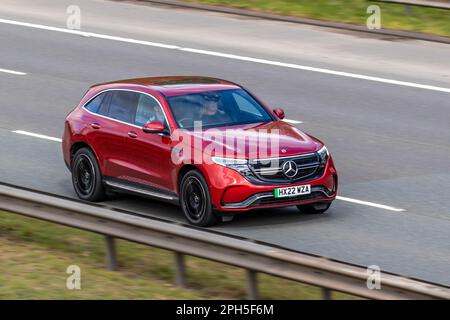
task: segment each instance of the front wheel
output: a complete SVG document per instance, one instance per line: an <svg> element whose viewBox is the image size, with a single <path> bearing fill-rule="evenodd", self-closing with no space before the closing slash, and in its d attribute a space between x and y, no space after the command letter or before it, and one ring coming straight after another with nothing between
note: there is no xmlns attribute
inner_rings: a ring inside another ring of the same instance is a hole
<svg viewBox="0 0 450 320"><path fill-rule="evenodd" d="M211 226L217 224L220 218L213 213L211 199L207 184L204 178L200 172L196 170L191 170L183 176L180 185L180 205L185 216L189 223L196 226L205 227Z"/></svg>
<svg viewBox="0 0 450 320"><path fill-rule="evenodd" d="M329 203L321 203L311 204L301 205L297 205L297 207L302 213L309 214L321 214L327 211L331 205L331 202L327 202Z"/></svg>

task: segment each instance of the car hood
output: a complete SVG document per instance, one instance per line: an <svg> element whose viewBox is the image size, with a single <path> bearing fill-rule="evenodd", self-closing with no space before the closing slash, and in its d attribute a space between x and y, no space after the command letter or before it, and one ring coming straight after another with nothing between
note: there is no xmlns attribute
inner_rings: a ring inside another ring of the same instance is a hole
<svg viewBox="0 0 450 320"><path fill-rule="evenodd" d="M191 131L186 133L199 141L193 144L195 149L201 148L202 153L212 156L216 156L240 158L251 159L298 155L314 152L320 149L324 145L321 141L303 132L297 128L283 121L275 121L267 123L257 123Z"/></svg>

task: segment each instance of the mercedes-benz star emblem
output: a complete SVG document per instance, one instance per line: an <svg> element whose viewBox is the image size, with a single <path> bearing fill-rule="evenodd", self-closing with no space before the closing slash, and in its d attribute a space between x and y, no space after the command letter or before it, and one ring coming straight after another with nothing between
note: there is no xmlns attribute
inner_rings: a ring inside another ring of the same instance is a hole
<svg viewBox="0 0 450 320"><path fill-rule="evenodd" d="M282 166L282 170L283 174L288 178L292 178L295 177L298 171L298 169L297 164L293 161L286 161Z"/></svg>

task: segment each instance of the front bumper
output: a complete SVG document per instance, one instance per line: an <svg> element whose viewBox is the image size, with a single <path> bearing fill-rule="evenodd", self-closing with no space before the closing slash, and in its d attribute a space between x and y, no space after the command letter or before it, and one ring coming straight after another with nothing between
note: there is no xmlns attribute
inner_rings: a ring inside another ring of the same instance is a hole
<svg viewBox="0 0 450 320"><path fill-rule="evenodd" d="M324 171L322 176L313 180L290 184L260 185L253 184L233 170L216 165L213 171L207 170L212 173L209 178L211 194L213 205L216 210L224 212L231 212L246 211L256 209L282 207L313 203L322 203L334 201L337 194L338 182L337 173L332 158L330 157ZM290 187L301 185L311 185L311 194L294 197L274 198L274 188Z"/></svg>
<svg viewBox="0 0 450 320"><path fill-rule="evenodd" d="M295 197L275 198L273 192L264 192L255 194L251 196L243 201L235 203L226 203L222 204L222 208L227 209L251 209L265 207L272 207L287 206L299 204L304 203L322 201L330 201L334 200L333 194L328 191L325 187L321 186L315 186L311 188L311 193L307 195L303 195Z"/></svg>

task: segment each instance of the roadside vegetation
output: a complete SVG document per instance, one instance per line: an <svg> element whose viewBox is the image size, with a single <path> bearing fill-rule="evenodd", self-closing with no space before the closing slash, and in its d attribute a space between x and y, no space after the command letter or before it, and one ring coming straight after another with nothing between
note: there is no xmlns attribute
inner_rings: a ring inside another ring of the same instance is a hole
<svg viewBox="0 0 450 320"><path fill-rule="evenodd" d="M381 28L394 29L427 33L445 36L450 36L450 10L405 5L362 0L269 0L183 0L185 1L240 8L314 19L365 25L368 15L366 12L367 7L371 5L378 5L381 9Z"/></svg>
<svg viewBox="0 0 450 320"><path fill-rule="evenodd" d="M172 252L136 244L121 240L117 241L119 272L112 272L105 269L104 245L103 236L9 213L0 212L0 299L246 299L245 274L241 269L192 257L187 257L187 272L189 289L181 289L174 285L174 266ZM260 274L260 285L259 290L261 299L321 299L321 290L317 288L278 278ZM69 265L78 265L81 269L81 290L67 290L66 285L67 276L66 270ZM351 299L355 297L339 293L333 293L334 299Z"/></svg>

